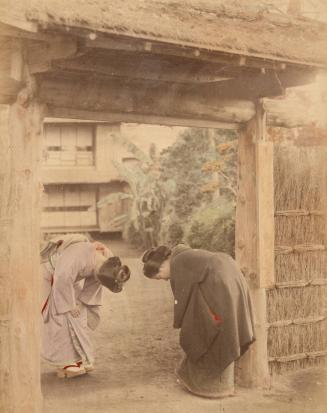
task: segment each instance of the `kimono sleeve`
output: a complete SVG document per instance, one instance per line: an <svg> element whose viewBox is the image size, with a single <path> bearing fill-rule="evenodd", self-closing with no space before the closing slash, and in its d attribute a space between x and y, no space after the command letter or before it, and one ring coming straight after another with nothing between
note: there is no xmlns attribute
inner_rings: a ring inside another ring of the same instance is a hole
<svg viewBox="0 0 327 413"><path fill-rule="evenodd" d="M76 307L76 299L75 294L74 283L78 273L74 260L71 262L57 260L54 276L53 293L53 298L57 314L62 314L72 310L72 309Z"/></svg>
<svg viewBox="0 0 327 413"><path fill-rule="evenodd" d="M100 282L93 276L88 276L85 280L83 288L78 298L80 301L87 305L91 305L100 306L102 303L102 286Z"/></svg>

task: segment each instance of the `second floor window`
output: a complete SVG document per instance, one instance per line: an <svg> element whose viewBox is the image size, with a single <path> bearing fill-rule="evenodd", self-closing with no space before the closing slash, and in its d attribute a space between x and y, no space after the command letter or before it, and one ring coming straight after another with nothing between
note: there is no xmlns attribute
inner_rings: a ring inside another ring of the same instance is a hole
<svg viewBox="0 0 327 413"><path fill-rule="evenodd" d="M46 166L66 167L83 166L90 166L94 165L94 153L95 149L94 140L94 126L86 124L45 124L44 131L44 140L43 163Z"/></svg>

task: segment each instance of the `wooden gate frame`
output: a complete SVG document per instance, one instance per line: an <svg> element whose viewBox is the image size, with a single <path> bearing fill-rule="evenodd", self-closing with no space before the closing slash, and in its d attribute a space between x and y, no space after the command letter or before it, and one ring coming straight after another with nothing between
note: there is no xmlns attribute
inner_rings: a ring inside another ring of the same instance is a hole
<svg viewBox="0 0 327 413"><path fill-rule="evenodd" d="M40 196L41 192L40 157L42 134L42 122L45 114L58 117L127 122L218 128L235 128L241 131L239 151L239 187L236 222L236 257L249 282L255 310L257 341L239 365L239 375L243 384L260 387L269 387L265 289L274 283L274 223L273 200L273 143L267 140L266 125L292 125L308 121L290 116L275 101L258 99L258 97L283 95L284 87L310 82L316 65L296 63L289 65L276 57L276 66L283 76L284 85L278 84L273 74L265 74L275 63L272 58L235 54L233 62L241 68L255 63L259 73L255 90L248 79L240 77L213 93L213 85L184 87L181 93L172 78L168 86L159 86L147 94L147 99L143 99L142 88L128 82L133 70L127 73L128 86L110 81L106 83L94 80L85 83L76 76L53 79L47 74L56 58L73 70L68 60L79 52L78 43L83 40L90 47L107 49L112 47L113 39L104 37L95 43L85 38L85 33L70 35L62 26L59 34L30 31L14 22L0 26L2 38L9 39L10 47L2 48L8 60L2 69L0 99L0 128L2 136L0 174L1 205L0 284L0 332L1 336L0 359L0 384L1 390L0 407L7 411L41 412L42 399L40 387L40 305L39 245L40 241ZM116 39L116 48L137 50L150 53L163 45L137 38L132 41ZM170 45L166 51L182 57L203 58L198 48ZM29 41L44 41L45 48L38 50L25 47ZM226 55L222 52L220 62L226 61ZM101 91L103 99L99 102L97 94ZM169 105L176 100L174 108ZM216 52L214 58L220 60ZM116 100L109 99L112 94Z"/></svg>

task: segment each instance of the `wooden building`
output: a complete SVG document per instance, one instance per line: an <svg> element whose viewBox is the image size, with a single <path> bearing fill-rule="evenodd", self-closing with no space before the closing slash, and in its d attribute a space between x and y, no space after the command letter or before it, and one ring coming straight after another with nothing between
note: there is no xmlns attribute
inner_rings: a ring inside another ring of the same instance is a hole
<svg viewBox="0 0 327 413"><path fill-rule="evenodd" d="M112 204L98 208L97 203L110 194L120 192L127 192L129 187L115 166L115 162L124 165L137 160L119 141L118 137L121 133L121 125L92 122L63 121L50 119L44 125L42 159L42 182L44 186L42 205L41 227L44 233L69 232L122 232L123 224L115 220L119 215L128 214L129 206L129 200L118 200Z"/></svg>
<svg viewBox="0 0 327 413"><path fill-rule="evenodd" d="M0 368L1 410L17 412L41 412L39 357L39 284L40 174L42 119L46 116L115 122L132 122L187 126L236 128L240 129L236 256L249 282L255 308L257 341L242 361L240 379L244 385L268 386L270 381L267 344L267 303L266 290L275 284L274 259L274 214L273 145L266 133L266 125L294 125L294 121L283 106L270 99L285 94L285 88L313 82L316 72L327 66L327 24L274 11L251 2L251 7L242 6L242 2L224 2L220 0L189 0L185 2L150 0L143 2L124 0L91 1L33 0L24 3L0 0L0 59L1 145L0 185L1 197L0 286L2 299L0 304L1 364Z"/></svg>

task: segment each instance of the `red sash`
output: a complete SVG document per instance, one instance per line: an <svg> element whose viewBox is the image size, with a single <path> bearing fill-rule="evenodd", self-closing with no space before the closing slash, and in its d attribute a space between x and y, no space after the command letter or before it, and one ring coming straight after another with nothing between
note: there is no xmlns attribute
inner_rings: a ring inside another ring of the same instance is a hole
<svg viewBox="0 0 327 413"><path fill-rule="evenodd" d="M42 315L44 311L47 306L50 296L52 287L53 285L54 279L54 275L52 275L51 282L51 287L50 292L45 302L44 303L44 304L42 308L41 313Z"/></svg>

